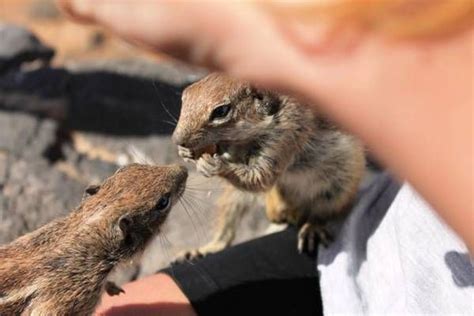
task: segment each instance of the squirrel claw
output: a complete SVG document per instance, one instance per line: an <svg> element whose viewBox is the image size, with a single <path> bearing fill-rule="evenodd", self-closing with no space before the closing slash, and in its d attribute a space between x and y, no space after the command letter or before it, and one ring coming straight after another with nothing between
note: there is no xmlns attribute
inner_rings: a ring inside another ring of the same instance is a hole
<svg viewBox="0 0 474 316"><path fill-rule="evenodd" d="M314 254L317 247L316 240L317 238L324 247L328 247L333 240L333 238L324 226L309 223L305 223L300 229L298 233L298 240L297 247L299 253L305 253Z"/></svg>
<svg viewBox="0 0 474 316"><path fill-rule="evenodd" d="M190 149L186 147L180 146L178 146L178 155L186 161L194 161L194 152Z"/></svg>
<svg viewBox="0 0 474 316"><path fill-rule="evenodd" d="M198 250L200 249L193 249L195 250L191 250L185 251L179 254L178 255L174 260L173 263L182 263L184 262L202 258L206 255L204 254L203 254Z"/></svg>
<svg viewBox="0 0 474 316"><path fill-rule="evenodd" d="M210 242L210 243L199 248L182 252L178 255L174 261L174 263L180 263L188 261L202 258L210 254L215 253L222 250L226 248L227 244L227 243L220 241L213 241L215 242Z"/></svg>
<svg viewBox="0 0 474 316"><path fill-rule="evenodd" d="M197 162L193 159L189 158L183 158L184 161L188 163L195 163Z"/></svg>
<svg viewBox="0 0 474 316"><path fill-rule="evenodd" d="M125 293L125 292L121 287L117 286L114 282L108 281L107 281L105 285L105 289L106 293L110 296L114 296L119 295L122 293L126 294Z"/></svg>
<svg viewBox="0 0 474 316"><path fill-rule="evenodd" d="M208 154L203 154L197 161L196 166L197 170L206 177L210 177L215 176L220 174L222 167L222 160L216 155L212 156Z"/></svg>

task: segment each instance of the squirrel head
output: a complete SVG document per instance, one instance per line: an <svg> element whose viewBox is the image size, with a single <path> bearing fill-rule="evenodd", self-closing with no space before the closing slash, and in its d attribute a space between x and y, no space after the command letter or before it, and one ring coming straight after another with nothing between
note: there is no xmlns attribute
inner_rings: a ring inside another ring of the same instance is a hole
<svg viewBox="0 0 474 316"><path fill-rule="evenodd" d="M183 93L181 113L175 130L172 137L175 144L192 149L197 149L222 142L243 143L255 138L271 128L275 123L273 118L280 109L281 102L278 96L272 92L256 88L246 82L240 81L220 73L213 73L186 88Z"/></svg>
<svg viewBox="0 0 474 316"><path fill-rule="evenodd" d="M94 231L99 231L106 235L103 239L114 245L120 245L120 249L125 251L131 255L145 247L148 241L159 232L160 228L173 206L184 192L188 173L186 168L178 165L156 166L137 164L131 164L121 168L112 176L99 185L89 186L86 190L86 195L81 204L78 212L87 226L93 225L100 228Z"/></svg>

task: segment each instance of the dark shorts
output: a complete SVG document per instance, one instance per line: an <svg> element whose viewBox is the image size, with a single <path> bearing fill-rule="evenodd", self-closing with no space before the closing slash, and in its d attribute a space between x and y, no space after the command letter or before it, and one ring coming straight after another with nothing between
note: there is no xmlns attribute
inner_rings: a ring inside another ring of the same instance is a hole
<svg viewBox="0 0 474 316"><path fill-rule="evenodd" d="M223 251L192 262L174 265L162 271L172 277L190 301L195 311L200 315L306 315L322 315L322 306L315 257L298 253L296 247L297 231L293 228L289 228L281 232L276 233L234 246Z"/></svg>

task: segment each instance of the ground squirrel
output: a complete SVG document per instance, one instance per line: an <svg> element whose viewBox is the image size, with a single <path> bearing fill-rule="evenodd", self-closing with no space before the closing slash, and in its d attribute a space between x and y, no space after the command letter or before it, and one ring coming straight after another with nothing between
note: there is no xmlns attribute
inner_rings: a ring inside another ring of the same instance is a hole
<svg viewBox="0 0 474 316"><path fill-rule="evenodd" d="M90 315L97 304L104 289L108 284L106 279L110 272L120 263L131 258L142 251L150 240L158 233L171 208L184 192L187 176L186 168L179 166L155 166L132 164L118 170L114 175L106 180L99 186L91 186L86 189L86 195L81 203L69 216L52 222L0 248L0 315ZM108 289L119 291L122 289L112 287Z"/></svg>
<svg viewBox="0 0 474 316"><path fill-rule="evenodd" d="M264 198L268 217L272 221L299 225L298 250L314 251L314 237L319 237L325 245L330 238L325 229L326 223L345 214L354 196L365 169L365 159L363 147L357 139L339 129L318 114L311 107L298 102L295 98L259 88L219 73L213 73L186 88L183 93L180 117L172 137L182 158L196 163L197 170L206 176L219 176L227 180L232 186L226 189L219 203L222 221L213 241L200 249L187 253L185 257L193 257L220 250L228 245L234 237L235 227L245 211L255 202Z"/></svg>

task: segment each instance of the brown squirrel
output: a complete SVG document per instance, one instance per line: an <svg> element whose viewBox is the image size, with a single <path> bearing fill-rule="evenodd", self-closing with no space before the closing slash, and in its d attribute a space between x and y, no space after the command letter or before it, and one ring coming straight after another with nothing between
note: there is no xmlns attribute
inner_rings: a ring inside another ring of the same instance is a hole
<svg viewBox="0 0 474 316"><path fill-rule="evenodd" d="M0 315L91 315L98 303L105 288L109 294L117 294L123 290L107 282L107 277L119 263L130 259L142 251L148 243L159 231L172 207L184 192L188 173L185 168L177 165L167 166L156 166L132 164L120 169L100 185L91 186L86 189L86 195L82 202L69 216L54 221L0 248Z"/></svg>
<svg viewBox="0 0 474 316"><path fill-rule="evenodd" d="M203 255L220 250L229 245L234 236L236 227L244 212L256 202L264 198L267 215L272 222L285 222L299 226L298 250L314 251L316 236L326 245L332 237L326 232L326 224L346 214L355 195L365 169L365 158L363 146L357 139L337 128L308 106L289 96L258 88L220 73L213 73L186 88L182 96L182 107L178 123L172 137L182 158L195 163L198 171L207 177L220 176L231 184L220 199L221 224L212 242L199 249L184 254L186 258Z"/></svg>

